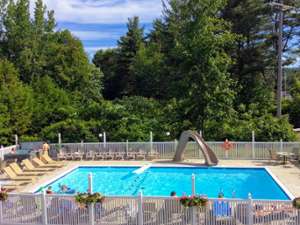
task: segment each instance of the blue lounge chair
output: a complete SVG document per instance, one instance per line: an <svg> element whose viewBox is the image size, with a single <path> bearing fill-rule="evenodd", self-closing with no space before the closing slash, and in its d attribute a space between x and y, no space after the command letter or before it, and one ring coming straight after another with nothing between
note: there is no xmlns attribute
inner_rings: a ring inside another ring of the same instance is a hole
<svg viewBox="0 0 300 225"><path fill-rule="evenodd" d="M213 212L216 217L230 217L232 213L231 212L231 208L228 202L226 201L220 200L216 200L215 202L214 200L213 207Z"/></svg>

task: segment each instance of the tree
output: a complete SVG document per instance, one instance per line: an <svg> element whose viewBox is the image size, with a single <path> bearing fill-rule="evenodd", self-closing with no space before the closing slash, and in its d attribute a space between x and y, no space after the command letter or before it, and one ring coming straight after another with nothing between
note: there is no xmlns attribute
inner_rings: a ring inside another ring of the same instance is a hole
<svg viewBox="0 0 300 225"><path fill-rule="evenodd" d="M228 47L233 43L235 36L229 32L229 24L217 16L224 2L220 0L214 2L207 0L202 1L198 0L184 1L171 0L169 3L170 7L165 8L166 21L168 21L169 30L173 33L175 45L171 52L176 64L170 68L170 72L176 78L174 82L169 84L175 88L173 92L176 97L182 100L182 109L188 119L200 129L206 129L206 124L209 120L221 123L225 120L230 117L235 93L233 89L233 83L228 74L228 69L231 64L231 60L225 50Z"/></svg>
<svg viewBox="0 0 300 225"><path fill-rule="evenodd" d="M98 67L103 73L103 96L105 99L109 99L111 100L115 98L116 91L121 89L119 78L116 72L117 66L117 49L109 49L107 50L101 50L97 51L93 58L93 62L97 68Z"/></svg>
<svg viewBox="0 0 300 225"><path fill-rule="evenodd" d="M228 21L232 24L232 32L238 34L240 38L236 39L235 45L229 51L231 56L235 62L232 66L230 72L232 77L238 84L238 90L237 97L235 105L244 104L247 108L251 103L260 104L263 111L267 108L269 111L273 111L275 103L274 99L276 86L276 70L277 66L276 64L278 32L278 11L275 7L271 7L266 1L260 0L229 0L222 12L222 18ZM287 65L294 61L294 55L290 53L294 52L295 40L299 34L299 15L290 10L284 12L284 44L285 60L284 64ZM284 3L293 6L300 3L294 0L289 1L284 1Z"/></svg>
<svg viewBox="0 0 300 225"><path fill-rule="evenodd" d="M70 31L64 30L65 31L56 32L53 36L53 40L49 44L47 52L47 59L46 57L47 64L44 70L44 74L46 74L53 79L58 86L73 93L74 97L75 97L82 102L78 104L87 103L90 101L98 101L102 97L101 93L102 87L102 76L101 72L89 63L89 59L84 51L81 41L80 41L71 35Z"/></svg>
<svg viewBox="0 0 300 225"><path fill-rule="evenodd" d="M32 93L30 88L22 84L18 79L18 74L16 70L13 65L6 60L0 60L0 108L1 112L0 117L1 122L0 133L2 133L2 144L7 144L11 139L13 134L17 134L21 135L27 132L31 124L32 111L33 103L32 97Z"/></svg>
<svg viewBox="0 0 300 225"><path fill-rule="evenodd" d="M118 47L117 62L118 66L116 72L119 79L120 84L115 85L121 87L121 90L115 90L116 94L115 97L128 96L133 95L135 90L135 85L136 79L131 69L132 64L138 50L143 42L144 37L143 36L143 28L140 28L139 21L139 17L134 17L131 19L129 19L127 26L128 30L125 36L121 37L118 43Z"/></svg>

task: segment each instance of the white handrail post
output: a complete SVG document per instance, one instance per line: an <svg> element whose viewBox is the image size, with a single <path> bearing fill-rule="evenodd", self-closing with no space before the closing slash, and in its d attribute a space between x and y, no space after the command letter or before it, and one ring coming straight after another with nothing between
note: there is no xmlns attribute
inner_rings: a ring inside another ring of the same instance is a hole
<svg viewBox="0 0 300 225"><path fill-rule="evenodd" d="M46 190L43 190L41 194L41 200L42 216L42 223L43 225L47 225L48 224L47 211L46 196Z"/></svg>
<svg viewBox="0 0 300 225"><path fill-rule="evenodd" d="M143 218L143 195L142 191L140 191L138 197L138 225L143 225L143 221L144 223Z"/></svg>
<svg viewBox="0 0 300 225"><path fill-rule="evenodd" d="M89 217L90 225L94 225L95 223L95 212L94 207L95 209L95 204L93 203L89 205ZM92 173L89 173L88 176L88 192L91 194L93 194L93 178Z"/></svg>
<svg viewBox="0 0 300 225"><path fill-rule="evenodd" d="M195 178L195 174L192 174L191 180L192 182L192 196L195 196L196 191Z"/></svg>
<svg viewBox="0 0 300 225"><path fill-rule="evenodd" d="M247 214L248 218L247 222L249 222L246 224L250 225L253 225L253 201L251 193L249 193L248 196L248 209Z"/></svg>
<svg viewBox="0 0 300 225"><path fill-rule="evenodd" d="M254 161L255 157L255 131L252 131L252 158Z"/></svg>

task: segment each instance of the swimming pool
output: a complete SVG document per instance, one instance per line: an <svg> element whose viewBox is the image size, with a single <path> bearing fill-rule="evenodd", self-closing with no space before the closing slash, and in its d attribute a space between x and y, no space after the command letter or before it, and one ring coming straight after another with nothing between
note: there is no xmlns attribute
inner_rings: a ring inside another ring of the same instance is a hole
<svg viewBox="0 0 300 225"><path fill-rule="evenodd" d="M59 192L61 185L66 185L77 192L86 192L88 188L88 174L92 173L93 179L93 191L102 193L107 196L136 196L141 189L145 196L169 196L171 191L175 191L179 195L191 195L191 175L195 174L196 193L206 195L211 198L217 197L218 193L223 192L226 198L248 198L248 193L252 194L253 199L287 200L291 199L288 195L272 177L266 169L262 168L235 168L213 167L151 167L139 175L133 172L140 167L102 167L79 167L59 178L46 186L51 186L53 191Z"/></svg>

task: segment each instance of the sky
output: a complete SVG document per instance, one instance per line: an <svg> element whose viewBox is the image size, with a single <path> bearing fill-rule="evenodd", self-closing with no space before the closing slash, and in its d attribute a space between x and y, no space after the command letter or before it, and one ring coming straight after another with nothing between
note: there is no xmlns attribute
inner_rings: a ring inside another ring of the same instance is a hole
<svg viewBox="0 0 300 225"><path fill-rule="evenodd" d="M146 33L150 30L153 20L161 16L162 8L162 0L43 0L48 9L54 10L58 29L68 29L77 37L82 41L86 51L90 58L91 58L98 49L106 49L115 47L119 38L127 32L126 24L129 18L135 16L139 16L141 24L144 28ZM31 10L33 11L35 0L31 0ZM300 66L300 57L297 63L291 66Z"/></svg>
<svg viewBox="0 0 300 225"><path fill-rule="evenodd" d="M142 25L145 29L145 33L151 29L151 24L154 19L161 16L162 6L161 0L44 0L45 5L46 4L48 9L53 9L55 12L55 17L57 21L58 29L69 29L77 37L82 40L86 51L91 57L97 50L111 48L116 46L118 38L127 32L126 24L129 18L135 16L139 16ZM35 0L31 0L31 7L34 7Z"/></svg>

